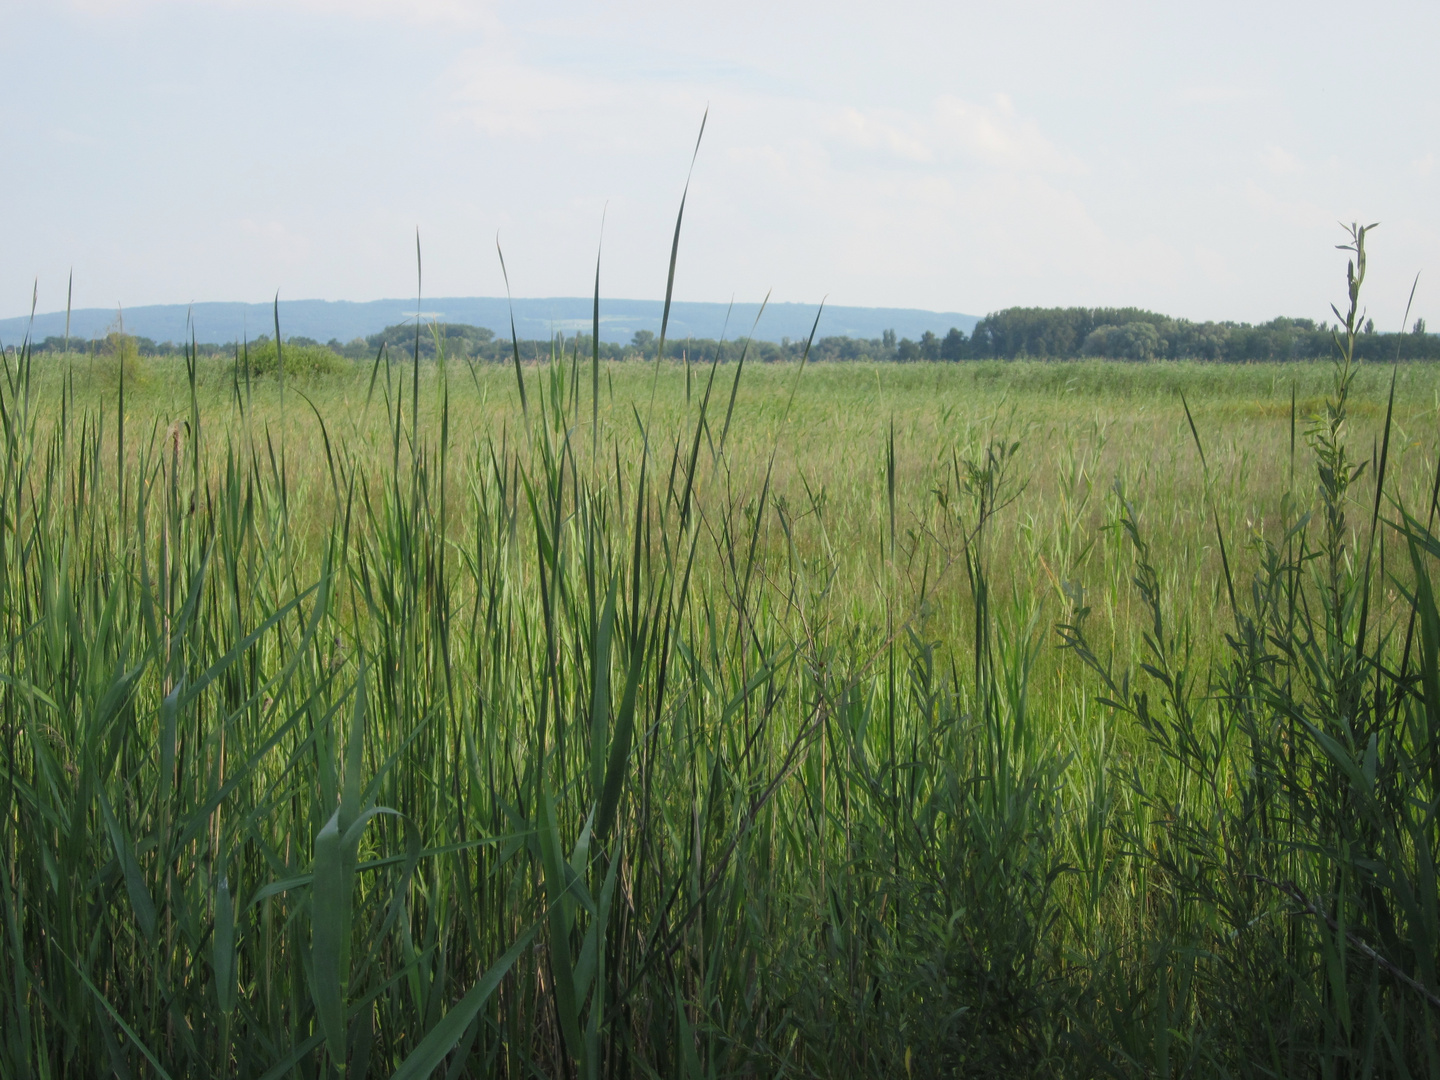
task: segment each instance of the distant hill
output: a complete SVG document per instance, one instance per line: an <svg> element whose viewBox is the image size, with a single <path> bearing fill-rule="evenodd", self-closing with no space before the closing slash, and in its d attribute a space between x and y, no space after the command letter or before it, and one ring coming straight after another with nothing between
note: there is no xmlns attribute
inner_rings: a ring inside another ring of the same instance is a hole
<svg viewBox="0 0 1440 1080"><path fill-rule="evenodd" d="M209 302L190 305L150 305L123 310L125 332L161 342L188 342L187 317L193 318L196 341L221 344L274 333L274 311L269 303ZM397 299L362 302L307 300L279 301L280 334L344 342L369 335L416 316L416 301ZM928 330L941 337L953 326L969 334L979 319L971 315L903 308L825 307L817 335L874 339L891 329L900 337L917 339ZM673 340L728 337L732 340L749 334L760 305L735 303L732 310L724 303L678 302L672 304L668 335ZM592 298L544 298L514 300L515 331L522 340L547 338L553 333L588 333L592 324ZM422 300L423 314L427 320L488 327L500 338L510 337L510 311L505 298L451 297ZM626 343L640 330L659 334L663 305L661 301L601 299L601 341ZM754 332L762 340L802 339L810 333L818 306L792 303L771 303ZM32 330L28 316L0 319L0 345L16 346L28 331L34 340L65 334L65 312L36 314ZM117 320L116 310L91 308L71 312L70 335L81 341L103 335Z"/></svg>

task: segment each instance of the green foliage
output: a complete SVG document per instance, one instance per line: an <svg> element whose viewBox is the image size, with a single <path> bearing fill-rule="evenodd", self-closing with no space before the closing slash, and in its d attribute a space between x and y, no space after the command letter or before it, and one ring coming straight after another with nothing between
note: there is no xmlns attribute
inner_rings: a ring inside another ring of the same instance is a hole
<svg viewBox="0 0 1440 1080"><path fill-rule="evenodd" d="M1156 326L1151 322L1135 321L1120 326L1103 325L1090 332L1085 339L1082 350L1085 355L1142 361L1151 360L1164 351L1168 343L1161 338Z"/></svg>
<svg viewBox="0 0 1440 1080"><path fill-rule="evenodd" d="M1282 502L1277 538L1257 539L1259 563L1249 583L1233 580L1228 556L1223 563L1233 626L1205 687L1194 668L1188 626L1168 607L1151 547L1135 509L1117 487L1118 523L1133 553L1134 586L1149 625L1135 671L1118 671L1090 646L1085 626L1092 610L1076 602L1060 633L1102 685L1102 703L1134 723L1153 747L1159 768L1128 777L1129 787L1149 818L1130 841L1152 849L1151 884L1171 899L1150 929L1156 962L1186 969L1183 996L1195 1002L1173 1048L1237 1071L1270 1075L1440 1075L1440 896L1434 871L1440 856L1439 682L1411 669L1413 630L1421 626L1420 672L1428 671L1424 627L1435 624L1431 581L1440 544L1433 534L1440 471L1425 523L1393 501L1394 519L1381 521L1395 397L1392 382L1371 512L1357 529L1346 520L1367 461L1354 462L1346 444L1356 360L1366 227L1351 229L1348 309L1343 318L1330 391L1306 433L1318 481L1314 511ZM1408 551L1410 576L1375 574L1387 531ZM1395 621L1376 620L1376 590L1389 585L1408 596ZM1224 554L1226 538L1216 517L1216 539ZM1152 1006L1169 1013L1174 1004L1157 998Z"/></svg>
<svg viewBox="0 0 1440 1080"><path fill-rule="evenodd" d="M437 344L448 356L460 358L485 356L494 341L494 332L486 328L460 324L422 324L417 327L414 321L386 327L381 333L371 335L364 339L368 358L372 359L383 346L395 360L412 358L418 346L420 358L433 360L437 354Z"/></svg>
<svg viewBox="0 0 1440 1080"><path fill-rule="evenodd" d="M273 340L262 338L237 349L234 363L237 374L242 377L247 373L252 376L275 375L283 358L285 375L321 375L342 373L353 370L352 361L326 346L322 346L302 338L288 340L280 349Z"/></svg>
<svg viewBox="0 0 1440 1080"><path fill-rule="evenodd" d="M1333 329L1312 320L1280 317L1260 325L1231 322L1193 322L1138 309L1012 308L987 315L976 327L963 354L968 358L1030 358L1067 359L1089 356L1136 360L1165 359L1194 359L1239 362L1305 360L1321 360L1333 355ZM1356 358L1379 360L1440 358L1440 337L1424 334L1423 323L1410 334L1374 334L1372 321L1356 346Z"/></svg>
<svg viewBox="0 0 1440 1080"><path fill-rule="evenodd" d="M94 345L89 365L91 374L112 386L118 386L123 379L134 387L145 378L145 370L141 357L143 341L118 329L111 329L106 336Z"/></svg>

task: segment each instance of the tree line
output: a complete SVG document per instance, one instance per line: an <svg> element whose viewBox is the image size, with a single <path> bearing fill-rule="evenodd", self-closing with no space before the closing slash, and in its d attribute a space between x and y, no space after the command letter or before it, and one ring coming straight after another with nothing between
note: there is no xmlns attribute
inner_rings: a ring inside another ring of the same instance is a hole
<svg viewBox="0 0 1440 1080"><path fill-rule="evenodd" d="M964 347L965 358L1015 358L1068 359L1095 357L1130 360L1185 359L1238 362L1326 359L1333 355L1333 328L1310 319L1281 317L1257 325L1241 322L1194 322L1135 308L1015 308L992 313L980 321ZM1428 333L1422 318L1406 333L1375 332L1373 320L1366 321L1355 355L1367 360L1440 358L1440 337Z"/></svg>
<svg viewBox="0 0 1440 1080"><path fill-rule="evenodd" d="M1070 360L1088 357L1135 361L1178 360L1241 362L1326 359L1333 354L1333 328L1306 318L1280 317L1265 323L1190 321L1135 308L1059 308L1013 307L984 316L969 335L954 327L942 336L926 330L916 341L887 330L879 339L827 336L810 343L809 358L820 361L887 361L898 362L1035 359ZM461 324L421 325L408 321L344 343L336 338L324 343L299 335L285 338L288 345L326 348L358 362L384 355L397 362L415 355L432 361L441 347L448 358L502 363L512 358L518 346L487 328ZM665 341L665 354L672 359L700 362L746 358L761 362L797 360L806 352L806 341L784 338L780 342L683 338ZM1357 359L1440 359L1440 335L1430 334L1420 318L1407 333L1378 333L1370 320L1356 345ZM118 351L154 356L179 355L186 346L113 332L89 342L50 336L32 345L37 353ZM554 355L589 357L594 352L589 334L519 341L521 360L547 359ZM606 360L654 359L659 343L651 331L641 330L628 343L600 342L599 355ZM235 355L244 346L199 344L201 354ZM265 346L271 339L261 334L249 347Z"/></svg>

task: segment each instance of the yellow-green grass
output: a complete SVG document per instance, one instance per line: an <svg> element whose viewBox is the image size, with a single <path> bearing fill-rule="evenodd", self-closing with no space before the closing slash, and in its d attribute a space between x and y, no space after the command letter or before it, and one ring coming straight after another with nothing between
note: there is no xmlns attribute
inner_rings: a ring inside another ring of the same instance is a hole
<svg viewBox="0 0 1440 1080"><path fill-rule="evenodd" d="M1313 502L1317 477L1303 440L1330 386L1329 365L1018 361L953 364L820 364L747 364L736 391L723 477L712 462L694 478L706 506L712 490L746 506L757 498L773 450L772 497L796 519L800 552L827 560L839 593L860 619L876 623L892 587L914 607L923 587L933 636L963 654L970 649L968 589L943 534L936 493L955 486L955 466L993 440L1019 443L1011 473L1016 492L996 524L993 571L1014 602L1052 622L1065 613L1064 582L1083 586L1128 656L1135 648L1128 556L1105 530L1115 517L1117 483L1140 515L1164 571L1167 598L1200 628L1221 623L1228 607L1214 528L1217 513L1237 574L1253 566L1251 541L1276 535L1282 495ZM235 372L218 364L199 371L198 392L208 440L268 441L289 448L289 481L306 510L299 524L322 533L331 520L335 495L321 444L326 435L374 479L393 467L393 414L385 405L386 368L357 367L353 375L291 376L284 390L273 376L237 386ZM603 363L599 367L602 474L619 465L633 484L647 429L658 468L693 435L707 374L702 365ZM450 439L452 497L468 492L491 443L524 441L524 427L513 368L452 362L442 378L448 395ZM1398 367L1388 492L1414 509L1426 503L1440 445L1440 365L1409 364ZM189 415L190 399L183 361L149 359L126 395L132 456ZM1379 450L1392 370L1361 368L1351 399L1348 437L1363 458ZM77 408L115 411L114 374L92 379L83 356L73 362ZM590 366L581 364L583 407L567 406L567 429L580 465L590 467ZM423 365L418 415L422 438L438 436L441 372ZM736 369L733 361L719 366L704 450L718 442ZM885 448L894 429L897 556L891 578ZM396 360L390 371L391 391L410 422L411 365ZM782 549L778 518L763 522L767 550ZM58 395L58 361L36 381ZM1368 474L1354 493L1357 507L1374 497ZM1046 650L1040 671L1058 672L1059 654ZM533 383L551 364L531 360L525 374ZM450 525L462 543L468 520L459 516ZM557 363L568 379L571 357Z"/></svg>

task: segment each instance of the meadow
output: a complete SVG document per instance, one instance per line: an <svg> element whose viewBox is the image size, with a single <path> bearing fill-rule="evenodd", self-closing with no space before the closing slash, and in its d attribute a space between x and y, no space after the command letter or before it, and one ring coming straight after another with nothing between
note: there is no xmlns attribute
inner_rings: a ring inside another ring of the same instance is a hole
<svg viewBox="0 0 1440 1080"><path fill-rule="evenodd" d="M384 356L348 371L285 377L218 360L71 356L9 359L0 382L0 621L7 650L0 678L0 1076L466 1077L1440 1076L1440 622L1432 589L1440 434L1440 366L1353 364L1342 332L1334 364L1067 363L753 364L736 344L720 361L610 362L563 350L513 366Z"/></svg>

